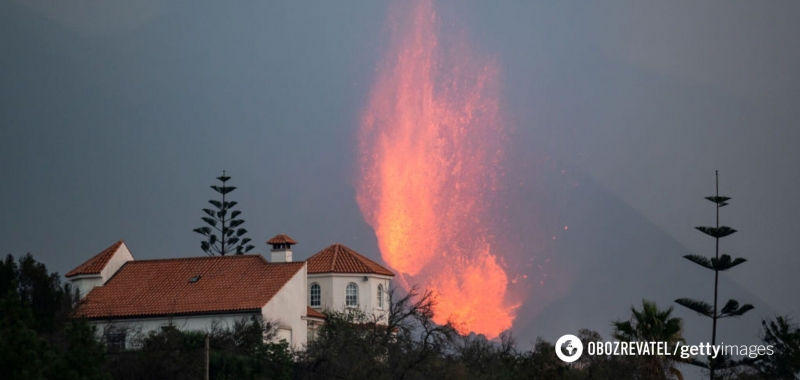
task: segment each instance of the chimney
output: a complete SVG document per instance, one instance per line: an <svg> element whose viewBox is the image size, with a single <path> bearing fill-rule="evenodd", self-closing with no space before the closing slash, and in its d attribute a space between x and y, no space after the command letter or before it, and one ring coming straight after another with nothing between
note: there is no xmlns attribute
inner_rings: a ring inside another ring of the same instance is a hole
<svg viewBox="0 0 800 380"><path fill-rule="evenodd" d="M267 241L267 244L272 245L270 262L276 263L283 262L292 262L292 245L297 244L297 242L285 234L280 234Z"/></svg>

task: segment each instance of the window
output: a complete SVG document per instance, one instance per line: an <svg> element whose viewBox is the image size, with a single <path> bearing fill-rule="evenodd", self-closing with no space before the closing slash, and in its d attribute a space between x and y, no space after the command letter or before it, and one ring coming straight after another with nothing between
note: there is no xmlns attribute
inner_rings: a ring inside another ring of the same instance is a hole
<svg viewBox="0 0 800 380"><path fill-rule="evenodd" d="M319 307L321 303L321 289L319 284L313 283L310 289L310 303L311 307Z"/></svg>
<svg viewBox="0 0 800 380"><path fill-rule="evenodd" d="M378 286L377 295L377 307L380 309L384 308L383 307L383 287L380 283Z"/></svg>
<svg viewBox="0 0 800 380"><path fill-rule="evenodd" d="M354 283L349 283L346 288L346 307L358 307L358 286Z"/></svg>
<svg viewBox="0 0 800 380"><path fill-rule="evenodd" d="M107 332L105 335L108 350L112 352L117 352L125 350L126 336L125 332Z"/></svg>
<svg viewBox="0 0 800 380"><path fill-rule="evenodd" d="M318 327L316 323L309 323L308 326L307 341L312 342L317 339L318 333Z"/></svg>

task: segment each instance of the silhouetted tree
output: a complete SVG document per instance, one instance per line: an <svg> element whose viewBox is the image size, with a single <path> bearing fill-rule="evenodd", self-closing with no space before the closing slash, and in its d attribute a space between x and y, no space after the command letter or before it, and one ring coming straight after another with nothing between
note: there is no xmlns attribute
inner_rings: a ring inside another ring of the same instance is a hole
<svg viewBox="0 0 800 380"><path fill-rule="evenodd" d="M643 357L624 355L597 354L593 355L582 355L576 363L583 373L583 379L604 380L635 380L640 379ZM601 343L603 342L601 335L595 331L584 329L580 329L577 336L586 348L590 342Z"/></svg>
<svg viewBox="0 0 800 380"><path fill-rule="evenodd" d="M778 316L773 320L762 320L763 331L760 336L764 344L772 346L774 351L773 355L762 356L759 360L754 363L754 366L764 378L780 380L795 380L800 379L800 328L787 317Z"/></svg>
<svg viewBox="0 0 800 380"><path fill-rule="evenodd" d="M2 378L17 379L108 379L108 375L104 373L105 357L104 349L95 339L94 330L85 320L68 318L77 299L69 284L61 286L59 274L48 272L46 267L28 254L19 259L18 264L10 254L0 263L0 373Z"/></svg>
<svg viewBox="0 0 800 380"><path fill-rule="evenodd" d="M467 373L473 374L472 378L481 379L516 378L520 369L520 361L518 361L519 354L516 349L516 345L513 338L510 334L504 333L500 337L500 343L491 342L481 335L476 335L462 336L456 347L456 351L457 357L465 368Z"/></svg>
<svg viewBox="0 0 800 380"><path fill-rule="evenodd" d="M298 354L296 379L396 379L413 380L420 379L486 380L515 379L556 380L601 379L630 380L616 372L614 377L586 377L586 371L557 359L554 345L540 339L536 341L534 350L519 352L510 334L501 334L499 341L491 341L481 334L460 335L450 323L439 325L433 322L435 300L431 291L419 292L413 287L406 295L398 296L394 289L389 292L389 306L383 315L375 315L356 309L341 311L325 311L327 319L318 331L317 338L309 342L305 351ZM625 367L625 373L630 373L630 367ZM612 369L623 369L618 365Z"/></svg>
<svg viewBox="0 0 800 380"><path fill-rule="evenodd" d="M682 335L682 319L670 316L674 308L659 309L654 302L643 300L641 310L631 307L632 316L629 320L613 322L614 331L612 336L621 341L660 342L667 342L670 353L678 342L684 342ZM675 366L677 357L669 356L664 356L653 354L641 356L639 365L640 379L667 379L672 377L683 378L679 370Z"/></svg>
<svg viewBox="0 0 800 380"><path fill-rule="evenodd" d="M221 195L221 200L208 200L217 210L207 209L202 210L207 216L201 218L208 226L197 228L192 231L203 235L206 239L201 242L201 250L212 256L216 254L223 256L234 251L236 255L240 255L252 250L255 246L247 244L252 240L243 236L248 232L245 228L240 227L245 221L237 218L242 212L232 210L238 202L226 200L226 196L237 188L225 184L232 177L226 176L224 170L223 175L216 178L221 182L221 186L211 185L212 189Z"/></svg>
<svg viewBox="0 0 800 380"><path fill-rule="evenodd" d="M517 358L521 362L517 375L507 378L512 379L561 380L568 380L587 379L585 371L564 363L555 354L555 346L551 343L537 337L533 350L522 353ZM622 380L626 378L618 376L627 372L620 372L615 374L614 380ZM603 377L590 377L593 379Z"/></svg>
<svg viewBox="0 0 800 380"><path fill-rule="evenodd" d="M715 172L716 180L716 194L705 198L715 204L716 214L716 223L715 227L701 226L696 229L715 239L715 256L710 258L700 255L692 254L683 257L707 269L714 271L715 277L713 306L706 302L688 298L682 298L675 300L675 302L696 312L712 319L712 345L716 344L717 319L740 316L755 307L749 304L740 305L738 301L731 299L719 310L718 305L718 286L719 272L725 271L745 262L747 259L739 258L733 259L727 254L719 255L719 240L738 231L728 226L720 226L720 208L726 206L731 198L719 195L719 189L718 172ZM742 362L735 362L719 355L717 359L706 362L694 361L692 363L709 369L711 380L715 379L715 369L742 364Z"/></svg>
<svg viewBox="0 0 800 380"><path fill-rule="evenodd" d="M406 296L398 297L394 289L389 291L389 307L383 315L369 314L357 309L342 311L326 311L326 320L319 330L316 339L309 343L298 364L300 379L406 379L451 378L445 355L454 345L457 332L450 324L438 325L433 322L434 299L431 292L418 293L413 287Z"/></svg>
<svg viewBox="0 0 800 380"><path fill-rule="evenodd" d="M44 378L45 364L53 358L54 354L33 328L35 321L30 308L24 306L19 297L13 294L7 294L0 299L0 373L15 379L37 379Z"/></svg>

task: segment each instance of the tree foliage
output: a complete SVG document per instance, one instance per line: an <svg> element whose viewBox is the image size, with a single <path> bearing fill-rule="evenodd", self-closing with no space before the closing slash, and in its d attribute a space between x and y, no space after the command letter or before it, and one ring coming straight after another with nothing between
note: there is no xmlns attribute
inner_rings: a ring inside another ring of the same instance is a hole
<svg viewBox="0 0 800 380"><path fill-rule="evenodd" d="M210 187L221 196L221 200L208 200L214 209L206 208L202 210L207 216L200 218L208 225L192 230L205 237L201 244L201 249L208 255L219 255L223 256L230 253L241 255L253 249L253 245L247 244L252 240L246 237L247 230L241 226L245 221L239 217L242 211L232 210L238 203L234 201L227 200L227 195L237 188L226 184L232 177L226 176L223 170L223 175L216 178L221 182L221 186L214 185Z"/></svg>
<svg viewBox="0 0 800 380"><path fill-rule="evenodd" d="M84 320L69 317L77 298L69 285L62 286L58 274L48 272L44 265L35 261L28 253L17 261L10 254L0 264L0 374L9 379L109 379L103 369L105 354L103 347L96 341L92 327Z"/></svg>
<svg viewBox="0 0 800 380"><path fill-rule="evenodd" d="M764 378L779 380L795 380L800 379L800 329L789 317L783 316L779 316L772 320L762 320L762 324L763 330L760 336L764 344L773 346L775 353L755 362L754 366Z"/></svg>
<svg viewBox="0 0 800 380"><path fill-rule="evenodd" d="M187 379L202 379L205 375L205 341L207 335L209 340L209 374L211 379L248 379L253 380L272 379L287 380L291 378L292 370L292 359L288 344L284 341L277 342L269 341L274 335L274 325L255 320L238 320L231 328L222 328L217 324L213 324L210 331L183 331L177 328L168 328L143 334L134 333L132 341L135 348L110 353L109 369L115 380L136 380L152 378L152 374L159 374L159 378L179 380Z"/></svg>
<svg viewBox="0 0 800 380"><path fill-rule="evenodd" d="M704 301L687 298L678 298L675 302L701 315L712 319L712 334L711 345L716 344L717 323L719 319L741 316L755 307L749 304L740 305L738 301L730 299L720 309L718 303L719 273L737 266L747 261L743 258L733 258L729 255L725 254L720 255L719 247L720 239L732 235L738 231L733 228L720 225L720 209L729 204L730 197L719 195L719 188L718 173L716 173L716 195L704 198L715 204L716 216L716 225L694 227L699 231L715 239L715 252L713 258L694 254L683 256L688 260L702 267L714 271L714 292L713 305ZM711 380L715 379L717 370L745 364L745 361L736 361L726 357L719 356L714 360L710 359L706 362L692 359L691 363L708 369Z"/></svg>
<svg viewBox="0 0 800 380"><path fill-rule="evenodd" d="M413 288L402 297L395 289L389 292L389 307L384 315L369 315L358 310L326 311L326 322L319 331L317 339L310 342L297 363L296 377L300 379L449 379L479 380L500 379L538 379L547 380L586 379L587 371L564 363L556 357L553 344L540 339L536 341L532 350L519 351L513 336L503 333L498 341L491 341L480 335L460 335L452 324L438 325L433 322L435 298L430 291L420 292ZM604 377L610 380L616 377Z"/></svg>
<svg viewBox="0 0 800 380"><path fill-rule="evenodd" d="M613 336L620 341L655 342L667 342L670 353L679 342L684 342L682 320L671 316L673 308L659 309L655 302L643 300L641 310L631 307L632 317L626 321L617 321L613 323L614 330ZM683 378L681 372L676 368L677 361L676 357L652 354L639 357L636 361L638 368L636 372L643 379L658 379Z"/></svg>
<svg viewBox="0 0 800 380"><path fill-rule="evenodd" d="M386 313L377 315L368 314L358 309L326 312L326 321L319 331L316 339L308 344L306 351L302 353L299 368L303 378L313 379L360 378L382 379L401 378L426 378L425 374L434 374L445 350L451 346L457 333L450 323L443 326L437 325L432 321L435 302L431 292L418 293L414 288L405 295L400 298L395 290L388 291L389 307Z"/></svg>

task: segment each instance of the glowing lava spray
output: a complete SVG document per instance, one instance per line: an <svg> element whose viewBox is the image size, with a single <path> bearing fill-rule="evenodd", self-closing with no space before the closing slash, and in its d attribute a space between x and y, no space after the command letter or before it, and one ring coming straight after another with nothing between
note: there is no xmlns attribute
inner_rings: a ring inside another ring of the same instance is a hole
<svg viewBox="0 0 800 380"><path fill-rule="evenodd" d="M446 43L440 35L440 21L430 0L415 1L413 10L406 10L395 4L390 16L391 40L386 56L378 68L377 76L362 116L359 134L360 156L360 180L357 187L357 201L366 220L375 230L383 260L400 274L400 282L432 290L437 297L436 322L454 321L463 334L472 331L493 338L512 325L516 307L507 300L508 279L501 256L492 249L498 234L493 220L503 169L503 148L505 135L498 104L499 88L499 70L494 60L478 56L470 50L462 33L451 43Z"/></svg>

